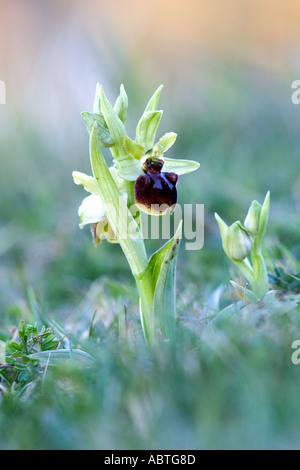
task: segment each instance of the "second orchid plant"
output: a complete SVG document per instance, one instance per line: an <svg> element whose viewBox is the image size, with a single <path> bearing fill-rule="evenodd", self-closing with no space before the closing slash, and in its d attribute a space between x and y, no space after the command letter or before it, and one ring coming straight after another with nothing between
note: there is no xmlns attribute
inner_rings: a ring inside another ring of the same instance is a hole
<svg viewBox="0 0 300 470"><path fill-rule="evenodd" d="M214 214L219 226L224 251L233 264L236 266L247 282L244 287L234 281L231 282L238 296L244 300L254 302L262 298L269 291L269 282L266 264L262 249L269 216L270 204L270 193L268 192L262 205L258 201L254 200L251 204L243 224L238 220L228 227L218 214ZM248 289L248 282L252 288ZM250 263L249 256L252 258Z"/></svg>
<svg viewBox="0 0 300 470"><path fill-rule="evenodd" d="M177 135L171 131L156 141L156 134L163 112L157 108L162 86L158 88L149 101L137 125L135 139L131 139L127 134L125 127L128 105L128 99L123 84L113 107L107 98L102 86L98 84L96 90L93 111L82 113L90 138L89 148L92 176L77 171L73 172L74 182L83 186L91 194L85 198L79 208L80 228L90 224L94 245L100 244L103 239L113 243L119 243L126 257L139 292L141 321L146 341L150 344L159 336L165 339L174 338L176 311L175 286L175 276L176 260L181 234L181 221L175 234L166 244L149 258L146 253L141 224L140 211L162 217L168 210L173 211L177 201L177 188L178 176L196 170L199 166L198 162L181 159L166 158L164 154L175 142ZM101 148L109 148L112 156L111 166L107 164Z"/></svg>

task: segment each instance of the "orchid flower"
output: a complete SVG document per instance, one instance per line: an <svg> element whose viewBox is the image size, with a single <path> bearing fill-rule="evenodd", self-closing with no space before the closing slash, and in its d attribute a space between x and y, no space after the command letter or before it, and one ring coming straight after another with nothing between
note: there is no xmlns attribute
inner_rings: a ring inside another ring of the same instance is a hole
<svg viewBox="0 0 300 470"><path fill-rule="evenodd" d="M177 201L177 188L178 176L196 170L199 166L198 162L182 159L165 158L164 154L175 142L177 135L173 132L167 133L155 142L156 133L163 112L156 109L163 85L158 88L149 101L137 125L135 139L131 139L127 134L125 128L128 106L128 99L123 84L120 88L120 93L113 108L101 87L98 83L94 100L93 111L82 113L90 138L90 158L93 177L77 171L72 172L75 184L81 185L91 194L83 200L78 210L81 228L90 224L94 244L98 245L104 237L110 242L119 242L134 276L140 296L140 306L141 322L146 340L150 344L158 334L166 338L174 337L175 303L175 266L177 250L181 236L181 223L172 239L148 259L140 225L139 210L154 215L163 215L169 209L173 211ZM112 165L108 166L100 148L108 148L112 156Z"/></svg>

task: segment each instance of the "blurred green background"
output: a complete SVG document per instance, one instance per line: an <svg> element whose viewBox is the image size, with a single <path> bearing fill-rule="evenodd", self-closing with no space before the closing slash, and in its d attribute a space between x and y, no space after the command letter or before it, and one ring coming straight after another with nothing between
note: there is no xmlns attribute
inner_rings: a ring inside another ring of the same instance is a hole
<svg viewBox="0 0 300 470"><path fill-rule="evenodd" d="M300 183L299 174L300 132L300 107L291 103L291 83L299 77L300 6L296 0L285 3L278 0L214 0L161 1L113 0L53 0L49 2L0 0L0 79L6 83L6 105L0 105L0 329L5 335L23 319L32 320L32 314L28 299L28 289L34 293L42 313L60 322L69 330L83 331L92 318L96 308L106 327L125 305L134 316L137 312L134 284L128 276L128 267L119 247L105 242L97 249L92 246L89 230L79 231L77 209L84 195L82 189L74 185L71 175L73 169L89 173L88 136L79 112L91 110L96 83L101 81L109 98L114 101L123 82L129 97L128 133L134 139L135 126L150 96L160 84L164 84L160 105L164 112L158 135L174 130L179 137L167 156L184 157L199 161L201 166L198 172L179 178L179 204L200 203L205 205L205 242L202 250L180 252L178 275L179 311L181 315L201 316L212 293L221 285L227 286L231 275L213 214L217 211L227 223L244 218L252 199L262 201L267 191L271 190L271 210L267 241L269 248L275 250L283 243L298 260L300 253L299 235ZM252 427L250 434L255 441L244 439L239 430L246 429L252 406L259 416L259 407L270 406L268 395L275 393L281 379L264 389L265 396L257 406L253 403L246 413L230 422L231 436L240 435L240 444L233 438L225 439L220 429L215 429L213 423L219 422L216 401L225 406L220 395L228 380L234 382L234 391L242 401L250 397L238 388L238 377L231 373L220 382L220 363L215 364L216 377L208 387L212 390L222 387L213 397L214 407L207 401L198 408L200 423L191 431L188 420L194 405L184 414L185 399L195 387L203 387L201 371L207 376L208 360L202 369L195 365L198 383L191 379L175 400L176 406L182 406L177 415L172 406L165 410L164 419L174 421L179 435L161 440L163 447L180 447L180 429L186 432L185 447L202 446L259 446ZM2 447L80 447L77 429L72 445L72 418L80 404L76 403L69 416L57 419L65 431L64 438L22 441L19 434L7 441L3 438ZM90 446L133 447L147 446L149 428L140 430L143 439L138 441L136 435L127 441L120 437L128 424L125 414L115 416L106 410L108 427L109 419L120 419L120 429L101 444L95 439ZM141 396L157 392L156 413L160 413L169 388L187 377L176 361L170 369L170 382L152 389L141 383ZM121 370L114 347L110 344L105 379L109 387L134 386L128 378L115 378ZM270 415L265 411L263 446L288 445L285 440L271 433ZM26 424L33 430L37 425L36 416L45 413L44 422L55 428L48 411L55 404L49 403ZM137 423L145 404L129 394L132 411ZM84 419L89 421L100 385L97 381L89 406L82 410ZM152 371L153 384L168 367L159 363ZM257 381L263 380L264 360L260 357L252 362L261 367ZM20 423L26 422L27 413L20 404ZM209 439L196 438L204 429L209 431ZM129 375L133 362L131 358L124 367ZM93 423L93 430L100 431L101 425ZM295 391L289 382L288 391L293 395ZM118 345L117 350L124 355L123 346Z"/></svg>

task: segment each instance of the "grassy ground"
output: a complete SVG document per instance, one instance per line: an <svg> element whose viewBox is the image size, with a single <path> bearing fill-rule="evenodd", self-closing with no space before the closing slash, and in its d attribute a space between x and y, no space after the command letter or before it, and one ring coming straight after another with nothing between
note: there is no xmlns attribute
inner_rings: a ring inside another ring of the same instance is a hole
<svg viewBox="0 0 300 470"><path fill-rule="evenodd" d="M96 361L92 364L64 361L55 366L49 366L25 390L1 391L0 420L0 449L132 449L299 448L299 404L300 368L291 362L291 343L299 337L299 309L294 301L290 306L284 297L270 303L265 302L255 311L242 310L242 315L227 315L204 340L203 329L217 312L234 301L229 281L234 275L222 250L220 236L213 215L216 210L228 223L243 218L252 199L262 200L267 191L271 190L271 211L266 246L277 262L296 274L299 270L299 114L286 98L285 82L254 79L250 72L225 65L221 80L212 80L218 70L212 71L210 85L195 98L194 106L185 109L184 103L161 102L167 117L162 132L172 129L180 135L172 154L198 160L201 164L201 169L190 177L182 176L179 185L179 203L205 203L205 243L203 249L195 252L180 251L178 265L178 323L176 344L162 343L152 352L145 346L139 322L136 291L119 247L105 243L96 249L92 245L89 233L78 229L77 210L83 194L71 181L72 169L89 172L87 155L88 141L83 123L75 117L73 132L63 122L57 142L52 136L40 134L22 112L14 117L17 127L9 126L1 130L1 154L2 160L0 194L0 340L12 338L21 321L51 325L58 339L66 335L62 345L86 350Z"/></svg>

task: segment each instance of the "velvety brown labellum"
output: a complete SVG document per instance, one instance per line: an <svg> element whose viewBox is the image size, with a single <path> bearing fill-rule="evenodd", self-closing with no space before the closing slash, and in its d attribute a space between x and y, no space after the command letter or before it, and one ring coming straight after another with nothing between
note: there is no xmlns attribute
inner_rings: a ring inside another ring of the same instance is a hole
<svg viewBox="0 0 300 470"><path fill-rule="evenodd" d="M177 200L177 194L176 185L178 181L178 175L174 173L161 172L163 164L162 160L150 161L146 160L144 167L144 175L140 175L136 180L134 189L135 191L135 202L139 209L147 213L154 215L162 215L170 208L174 210Z"/></svg>

